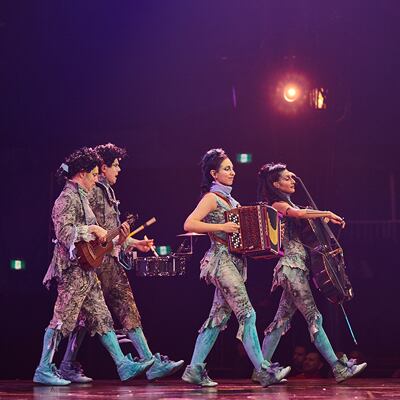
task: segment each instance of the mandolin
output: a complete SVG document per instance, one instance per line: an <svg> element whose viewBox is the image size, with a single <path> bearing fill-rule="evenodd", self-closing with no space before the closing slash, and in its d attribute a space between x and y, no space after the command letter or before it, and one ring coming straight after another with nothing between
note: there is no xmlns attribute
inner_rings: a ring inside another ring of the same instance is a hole
<svg viewBox="0 0 400 400"><path fill-rule="evenodd" d="M77 255L78 261L81 268L87 271L98 268L102 265L103 259L105 254L111 253L113 246L113 239L118 236L120 231L121 225L107 232L106 238L104 242L100 242L100 240L96 238L96 239L89 242L81 241L76 243ZM131 227L136 221L137 216L131 214L127 216L126 221Z"/></svg>

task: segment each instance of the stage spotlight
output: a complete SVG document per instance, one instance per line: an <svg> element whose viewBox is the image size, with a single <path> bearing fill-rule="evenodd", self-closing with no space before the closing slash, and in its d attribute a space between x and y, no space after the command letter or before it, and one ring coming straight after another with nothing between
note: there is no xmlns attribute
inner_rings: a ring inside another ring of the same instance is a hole
<svg viewBox="0 0 400 400"><path fill-rule="evenodd" d="M271 102L276 110L281 113L294 116L304 112L307 105L309 90L309 83L306 76L300 72L283 72L271 79L271 88L269 92Z"/></svg>
<svg viewBox="0 0 400 400"><path fill-rule="evenodd" d="M283 94L284 99L288 102L291 103L295 101L299 98L300 94L300 88L296 86L293 84L289 84L285 86Z"/></svg>

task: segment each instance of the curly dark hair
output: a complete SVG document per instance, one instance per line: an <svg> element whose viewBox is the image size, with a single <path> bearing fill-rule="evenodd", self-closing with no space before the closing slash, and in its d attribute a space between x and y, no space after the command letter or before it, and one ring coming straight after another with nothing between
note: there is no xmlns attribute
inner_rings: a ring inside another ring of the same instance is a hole
<svg viewBox="0 0 400 400"><path fill-rule="evenodd" d="M112 163L117 159L122 159L126 157L127 153L126 149L122 148L119 147L114 144L110 143L106 144L95 146L95 150L104 163L107 167L111 167Z"/></svg>
<svg viewBox="0 0 400 400"><path fill-rule="evenodd" d="M286 164L280 163L267 163L262 166L258 172L257 200L260 202L265 202L271 205L277 201L287 201L280 191L274 187L273 183L278 181L280 177L282 172L287 168Z"/></svg>
<svg viewBox="0 0 400 400"><path fill-rule="evenodd" d="M96 152L93 148L83 147L75 151L65 158L64 163L62 163L58 170L56 175L62 179L70 179L80 172L91 172L96 166L100 167L101 161Z"/></svg>
<svg viewBox="0 0 400 400"><path fill-rule="evenodd" d="M202 173L201 190L201 194L207 193L210 189L211 185L213 181L213 177L211 176L210 171L213 170L218 171L222 162L228 157L224 150L220 148L216 149L210 149L202 158L200 164Z"/></svg>

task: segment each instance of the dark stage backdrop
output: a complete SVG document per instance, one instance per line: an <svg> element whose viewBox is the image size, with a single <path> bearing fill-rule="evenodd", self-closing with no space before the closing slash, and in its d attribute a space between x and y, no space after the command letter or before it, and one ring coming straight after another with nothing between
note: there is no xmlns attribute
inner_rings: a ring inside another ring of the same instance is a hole
<svg viewBox="0 0 400 400"><path fill-rule="evenodd" d="M43 333L50 319L55 298L55 289L49 292L40 284L52 254L51 206L61 189L53 175L65 156L79 146L111 142L127 148L130 157L122 162L123 170L115 188L124 211L135 210L143 221L154 215L159 221L147 231L158 243L176 247L183 223L199 198L199 159L211 147L223 147L234 159L237 153L252 153L252 164L238 164L233 195L244 205L255 201L257 169L266 161L282 161L303 178L321 209L330 209L345 217L349 224L341 236L356 297L347 307L360 347L370 362L369 374L388 376L400 363L396 293L400 276L397 249L399 242L397 216L400 182L398 123L399 7L397 1L365 2L351 0L327 5L312 1L206 1L173 1L81 2L3 1L0 15L1 55L1 154L2 201L0 263L1 357L0 378L30 378L39 359ZM199 281L199 262L208 245L208 238L200 238L184 278L142 279L129 274L151 349L189 361L197 332L209 312L213 289ZM328 88L328 109L315 111L306 105L295 114L280 113L274 106L274 88L283 75L302 73L313 87ZM256 309L260 339L265 326L272 320L280 294L269 295L274 262L250 262L248 289ZM218 374L245 374L251 369L234 337L238 326L233 317L227 331L221 336L210 357L209 366ZM324 314L326 328L336 350L349 351L354 348L340 312L316 292L317 302ZM96 338L87 338L80 355L87 372L95 377L116 376L111 361ZM310 342L304 321L296 316L292 329L282 341L275 358L287 362L295 344ZM9 259L26 259L25 271L10 271ZM301 192L295 200L304 205Z"/></svg>

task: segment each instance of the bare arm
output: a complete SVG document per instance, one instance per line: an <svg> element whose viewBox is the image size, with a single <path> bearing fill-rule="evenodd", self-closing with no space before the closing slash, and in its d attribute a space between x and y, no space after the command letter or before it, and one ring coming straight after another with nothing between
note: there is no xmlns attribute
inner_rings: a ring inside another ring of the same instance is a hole
<svg viewBox="0 0 400 400"><path fill-rule="evenodd" d="M323 218L333 223L341 225L344 227L345 223L343 219L337 215L330 211L324 211L309 209L297 209L285 202L275 202L272 206L285 216L302 219L310 219Z"/></svg>
<svg viewBox="0 0 400 400"><path fill-rule="evenodd" d="M217 207L217 202L214 194L208 193L202 198L195 209L187 218L184 224L184 230L189 232L204 233L222 231L230 233L237 232L239 229L239 225L231 222L227 222L223 224L214 224L206 223L202 221L210 212L214 211Z"/></svg>

